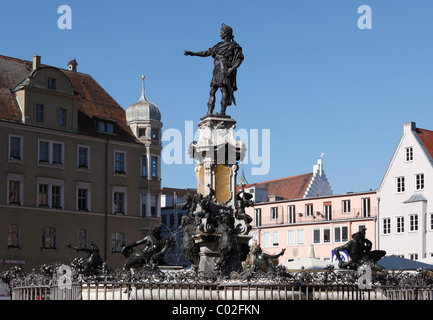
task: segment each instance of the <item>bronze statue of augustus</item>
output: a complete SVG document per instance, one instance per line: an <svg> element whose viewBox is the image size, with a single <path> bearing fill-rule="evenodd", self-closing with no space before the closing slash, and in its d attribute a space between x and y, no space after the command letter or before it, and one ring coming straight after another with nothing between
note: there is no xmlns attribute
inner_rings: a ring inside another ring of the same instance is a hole
<svg viewBox="0 0 433 320"><path fill-rule="evenodd" d="M223 40L211 48L207 50L199 52L185 51L184 54L188 56L195 56L206 57L210 56L214 58L214 67L212 79L210 85L211 87L207 115L212 115L215 105L215 95L218 89L220 89L222 95L221 102L221 110L218 115L226 116L226 108L233 103L236 104L234 93L237 89L236 78L238 68L244 59L242 49L234 40L232 27L226 26L223 22L220 35Z"/></svg>

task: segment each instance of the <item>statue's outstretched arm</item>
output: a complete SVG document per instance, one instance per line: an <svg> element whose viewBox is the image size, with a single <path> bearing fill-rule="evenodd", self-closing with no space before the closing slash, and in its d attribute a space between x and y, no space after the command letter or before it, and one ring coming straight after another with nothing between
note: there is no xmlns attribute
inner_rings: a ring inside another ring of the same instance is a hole
<svg viewBox="0 0 433 320"><path fill-rule="evenodd" d="M187 56L195 56L206 57L210 56L210 54L209 50L197 52L194 52L185 50L184 53Z"/></svg>

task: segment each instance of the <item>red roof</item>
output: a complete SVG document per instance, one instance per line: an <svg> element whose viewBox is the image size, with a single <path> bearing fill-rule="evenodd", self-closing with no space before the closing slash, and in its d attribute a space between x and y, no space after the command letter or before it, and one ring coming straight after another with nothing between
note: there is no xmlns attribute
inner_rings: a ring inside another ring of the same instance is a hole
<svg viewBox="0 0 433 320"><path fill-rule="evenodd" d="M425 149L427 150L433 160L433 131L426 130L424 129L416 128L416 132L424 145Z"/></svg>
<svg viewBox="0 0 433 320"><path fill-rule="evenodd" d="M82 134L105 137L108 135L97 131L92 119L93 117L111 120L115 122L115 135L109 135L110 139L132 142L138 142L126 122L125 110L89 75L87 74L57 68L69 78L75 91L75 96L79 97L79 101L77 105L78 111L78 130ZM32 68L32 62L0 55L0 119L18 122L22 121L21 111L14 96L13 89L30 75ZM46 65L41 65L41 67L46 67Z"/></svg>
<svg viewBox="0 0 433 320"><path fill-rule="evenodd" d="M280 196L285 200L302 198L306 192L309 185L313 177L313 173L308 173L295 176L273 180L264 182L249 184L244 186L244 188L255 187L262 189L266 189L268 192L268 197L273 196Z"/></svg>

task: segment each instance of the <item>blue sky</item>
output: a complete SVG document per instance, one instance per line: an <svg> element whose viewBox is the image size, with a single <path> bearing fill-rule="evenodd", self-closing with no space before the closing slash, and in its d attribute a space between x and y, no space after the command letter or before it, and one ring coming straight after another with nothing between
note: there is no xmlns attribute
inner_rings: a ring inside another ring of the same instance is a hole
<svg viewBox="0 0 433 320"><path fill-rule="evenodd" d="M199 1L179 0L105 2L94 1L63 0L59 1L1 1L0 6L0 54L30 60L34 54L42 55L42 63L66 69L68 61L75 58L78 62L78 71L92 75L124 109L139 99L141 91L141 74L146 75L146 97L161 108L163 129L177 129L184 133L185 121L193 121L194 127L205 113L213 64L212 58L184 57L183 50L201 51L218 43L221 22L233 27L235 39L243 48L245 59L238 72L237 106L229 107L227 112L236 120L238 129L270 129L270 169L267 175L251 175L252 164L243 165L249 183L286 177L310 172L318 157L323 153L324 170L335 194L378 188L402 132L403 122L415 121L420 128L433 130L433 2L429 0L326 0L272 0L268 1L242 0ZM196 179L192 164L162 165L163 187L195 187ZM65 4L72 8L72 30L61 30L57 27L58 7ZM358 8L368 4L372 10L372 30L358 29Z"/></svg>

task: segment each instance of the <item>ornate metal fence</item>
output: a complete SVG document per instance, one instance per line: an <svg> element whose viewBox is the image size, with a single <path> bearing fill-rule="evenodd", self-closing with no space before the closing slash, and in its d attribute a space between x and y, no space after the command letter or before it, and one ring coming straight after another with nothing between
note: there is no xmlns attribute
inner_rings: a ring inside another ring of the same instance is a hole
<svg viewBox="0 0 433 320"><path fill-rule="evenodd" d="M117 270L105 272L97 276L87 277L75 273L68 274L63 267L61 273L53 272L54 268L44 268L44 274L24 274L16 271L9 274L9 284L11 288L13 300L176 300L433 300L433 278L430 272L421 269L413 273L384 271L376 274L366 283L361 274L355 271L335 271L332 267L320 272L310 272L303 270L296 272L280 271L266 274L249 270L224 276L218 273L206 273L180 270L170 271L162 271L158 268L146 268L138 272ZM3 278L8 279L8 274Z"/></svg>

